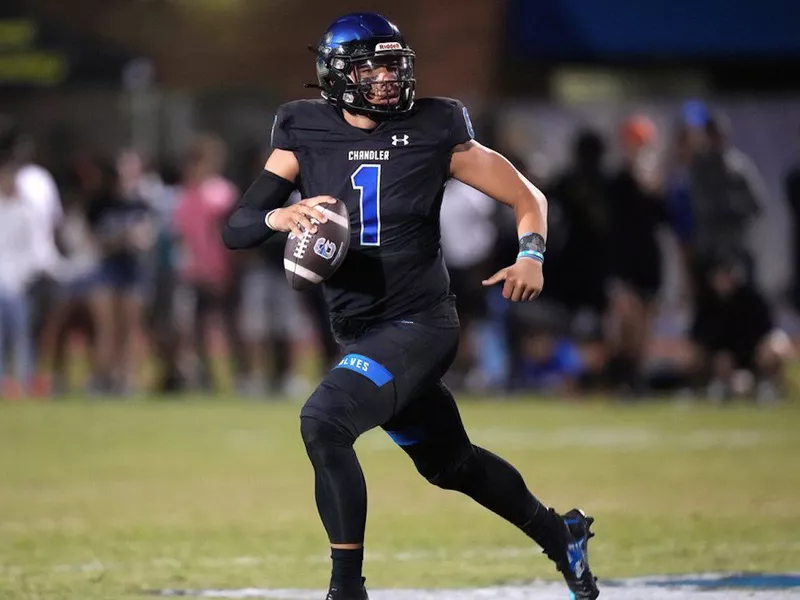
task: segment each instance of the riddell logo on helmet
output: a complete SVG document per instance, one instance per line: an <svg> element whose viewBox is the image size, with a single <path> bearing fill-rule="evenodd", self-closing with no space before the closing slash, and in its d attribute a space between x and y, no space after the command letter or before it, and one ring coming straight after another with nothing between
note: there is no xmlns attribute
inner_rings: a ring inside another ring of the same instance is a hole
<svg viewBox="0 0 800 600"><path fill-rule="evenodd" d="M397 42L386 42L384 43L378 43L375 48L376 52L386 51L401 50L403 45Z"/></svg>

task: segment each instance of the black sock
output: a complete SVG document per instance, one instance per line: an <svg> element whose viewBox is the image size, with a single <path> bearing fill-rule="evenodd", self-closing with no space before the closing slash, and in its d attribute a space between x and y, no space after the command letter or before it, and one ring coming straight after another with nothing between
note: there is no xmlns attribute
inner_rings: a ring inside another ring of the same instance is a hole
<svg viewBox="0 0 800 600"><path fill-rule="evenodd" d="M566 551L566 538L564 521L552 510L540 504L528 523L519 528L539 545L540 545L548 556L555 560L560 560Z"/></svg>
<svg viewBox="0 0 800 600"><path fill-rule="evenodd" d="M362 581L362 569L364 552L363 547L355 549L349 549L331 548L332 570L331 583L341 586L346 587L360 588Z"/></svg>

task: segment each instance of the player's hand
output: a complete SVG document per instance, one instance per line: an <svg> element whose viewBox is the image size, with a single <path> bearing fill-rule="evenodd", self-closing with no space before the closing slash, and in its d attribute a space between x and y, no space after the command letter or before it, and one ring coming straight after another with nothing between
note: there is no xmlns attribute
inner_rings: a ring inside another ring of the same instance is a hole
<svg viewBox="0 0 800 600"><path fill-rule="evenodd" d="M512 301L530 301L535 299L540 293L543 287L543 278L542 265L539 261L528 258L520 258L514 265L502 269L483 282L483 286L491 286L501 281L505 282L503 288L503 297Z"/></svg>
<svg viewBox="0 0 800 600"><path fill-rule="evenodd" d="M305 231L316 232L317 228L312 222L312 218L321 223L327 222L327 218L315 207L321 204L337 202L334 198L329 196L318 196L302 200L295 204L276 210L270 215L268 225L277 231L293 233L296 237L301 237Z"/></svg>

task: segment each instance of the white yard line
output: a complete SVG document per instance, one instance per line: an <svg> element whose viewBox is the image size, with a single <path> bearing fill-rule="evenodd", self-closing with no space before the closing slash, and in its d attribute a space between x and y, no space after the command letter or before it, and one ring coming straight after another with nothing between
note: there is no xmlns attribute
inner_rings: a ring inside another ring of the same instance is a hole
<svg viewBox="0 0 800 600"><path fill-rule="evenodd" d="M645 577L611 582L602 587L603 597L611 600L800 600L800 588L780 590L718 589L704 590L688 587L665 586L665 581L683 581L687 578ZM537 581L526 585L472 589L428 590L370 590L370 597L374 600L564 600L566 588L560 583ZM261 556L211 557L192 559L185 562L175 558L161 557L148 560L144 566L181 569L185 564L197 567L227 569L238 566L257 566L270 563L301 562L323 564L329 559L324 555L302 556L294 558L283 555L265 555ZM371 562L398 561L410 562L434 560L485 560L511 558L539 554L533 547L518 548L513 547L500 549L476 549L454 553L443 551L424 551L393 553L372 553L367 557ZM323 595L320 590L243 588L239 589L196 589L162 590L161 596L244 599L255 598L290 600L318 600ZM50 572L88 572L122 570L130 569L131 565L95 561L80 565L56 565L50 568ZM746 544L747 550L756 552L773 547L791 551L800 550L800 542L761 545ZM0 575L7 575L29 573L38 569L27 570L17 566L0 567ZM672 549L671 544L639 549L636 553L657 554ZM720 574L690 575L689 579L718 579Z"/></svg>
<svg viewBox="0 0 800 600"><path fill-rule="evenodd" d="M567 594L563 585L542 583L523 586L452 590L370 590L371 600L564 600ZM608 587L602 590L602 596L608 600L787 600L800 598L800 591L779 591L775 590L761 591L738 590L700 591L676 588L672 589L656 588L644 586ZM324 592L309 590L274 590L250 588L235 590L198 590L188 597L245 599L250 598L258 598L288 600L318 600ZM185 596L188 590L179 590L174 594Z"/></svg>
<svg viewBox="0 0 800 600"><path fill-rule="evenodd" d="M132 563L106 562L99 560L81 564L60 564L49 566L0 565L0 574L16 575L44 570L56 573L132 570L134 566L139 570L143 567L179 569L189 566L207 569L225 569L273 564L327 564L330 559L326 553L309 555L275 554L249 555L227 557L190 557L184 560L173 557L153 557L144 561ZM510 559L522 557L536 557L542 553L534 545L520 547L490 548L476 548L454 552L442 549L395 552L366 551L365 561L369 563L451 561L470 561L474 562ZM733 544L723 543L704 545L704 549L711 552L725 550L740 554L752 554L766 551L781 550L788 552L800 552L800 541L786 540L762 544L754 543ZM679 544L673 543L636 547L636 556L653 556L675 551Z"/></svg>

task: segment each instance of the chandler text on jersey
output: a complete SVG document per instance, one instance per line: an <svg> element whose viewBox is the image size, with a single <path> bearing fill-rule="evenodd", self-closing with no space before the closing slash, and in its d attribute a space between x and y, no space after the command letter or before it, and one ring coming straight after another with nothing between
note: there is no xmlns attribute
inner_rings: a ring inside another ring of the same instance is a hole
<svg viewBox="0 0 800 600"><path fill-rule="evenodd" d="M353 161L373 160L384 161L389 160L389 150L351 150L348 154L348 160Z"/></svg>

